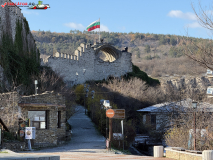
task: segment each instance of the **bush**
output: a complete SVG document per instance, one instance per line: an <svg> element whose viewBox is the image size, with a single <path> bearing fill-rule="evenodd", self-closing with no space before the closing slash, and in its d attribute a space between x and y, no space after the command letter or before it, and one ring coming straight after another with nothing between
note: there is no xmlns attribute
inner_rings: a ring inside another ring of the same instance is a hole
<svg viewBox="0 0 213 160"><path fill-rule="evenodd" d="M144 58L147 60L152 60L152 59L151 55L149 55Z"/></svg>

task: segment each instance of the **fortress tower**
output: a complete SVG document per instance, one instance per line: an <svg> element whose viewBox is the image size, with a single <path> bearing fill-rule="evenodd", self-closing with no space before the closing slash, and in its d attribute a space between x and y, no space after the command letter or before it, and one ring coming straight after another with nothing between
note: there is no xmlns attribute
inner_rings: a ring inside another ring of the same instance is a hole
<svg viewBox="0 0 213 160"><path fill-rule="evenodd" d="M75 51L74 55L69 54L65 54L57 52L48 58L47 63L41 62L41 64L46 65L52 68L56 72L60 74L60 76L64 77L64 81L69 85L79 84L83 83L88 80L101 80L105 79L110 76L119 77L127 73L128 72L132 72L132 62L131 58L132 54L127 51L127 47L125 50L121 51L117 49L108 43L95 43L94 45L82 43ZM77 71L78 76L75 75Z"/></svg>

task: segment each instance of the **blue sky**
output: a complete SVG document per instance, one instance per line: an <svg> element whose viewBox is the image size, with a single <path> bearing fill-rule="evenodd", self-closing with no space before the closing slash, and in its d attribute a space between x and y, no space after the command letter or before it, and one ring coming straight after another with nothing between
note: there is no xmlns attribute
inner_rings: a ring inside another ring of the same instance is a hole
<svg viewBox="0 0 213 160"><path fill-rule="evenodd" d="M195 8L199 11L198 5L199 1L197 0L192 1L188 0L89 0L62 0L58 1L54 0L43 0L43 4L49 4L51 8L44 10L31 10L21 6L22 12L27 19L31 30L41 30L55 32L62 32L67 33L71 30L77 29L82 31L85 30L88 25L94 21L98 20L100 17L101 30L113 32L133 32L146 33L165 34L186 35L187 29L189 36L201 38L211 38L209 31L201 27L198 23L190 3L195 4ZM208 0L202 0L201 4L206 10L210 10L209 6L213 4ZM38 1L28 1L23 1L23 2L33 2L37 4ZM14 2L22 2L22 1L13 1Z"/></svg>

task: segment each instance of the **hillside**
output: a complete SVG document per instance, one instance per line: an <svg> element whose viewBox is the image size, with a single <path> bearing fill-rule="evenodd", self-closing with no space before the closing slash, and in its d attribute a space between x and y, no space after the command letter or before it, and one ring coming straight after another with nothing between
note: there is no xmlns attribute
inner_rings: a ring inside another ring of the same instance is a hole
<svg viewBox="0 0 213 160"><path fill-rule="evenodd" d="M206 72L206 70L184 56L184 49L185 43L183 40L185 37L173 35L169 35L136 33L128 33L101 32L101 38L103 38L105 42L111 43L116 46L117 49L122 49L127 46L128 47L128 51L132 53L132 58L133 64L138 66L142 70L153 77L172 76L175 74L182 75L200 75ZM70 33L59 33L47 31L31 31L34 37L41 54L45 57L47 55L51 55L57 51L64 53L74 54L75 49L82 43L93 43L94 41L98 41L98 37L97 32L86 32L88 31L81 32L77 30L73 31L71 29ZM204 43L208 40L204 39L198 39L190 37L190 39L196 43ZM194 49L195 53L198 50Z"/></svg>

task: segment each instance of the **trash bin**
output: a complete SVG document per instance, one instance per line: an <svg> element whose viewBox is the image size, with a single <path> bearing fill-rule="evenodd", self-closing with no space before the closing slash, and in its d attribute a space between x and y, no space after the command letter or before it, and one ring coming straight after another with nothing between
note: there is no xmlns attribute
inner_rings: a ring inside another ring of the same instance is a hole
<svg viewBox="0 0 213 160"><path fill-rule="evenodd" d="M163 146L154 146L154 157L163 157Z"/></svg>

